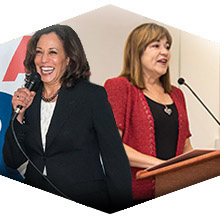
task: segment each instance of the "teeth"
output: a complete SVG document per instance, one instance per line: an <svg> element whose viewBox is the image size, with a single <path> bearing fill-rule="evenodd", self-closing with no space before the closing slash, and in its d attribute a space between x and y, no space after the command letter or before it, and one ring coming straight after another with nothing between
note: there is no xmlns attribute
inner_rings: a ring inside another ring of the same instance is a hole
<svg viewBox="0 0 220 220"><path fill-rule="evenodd" d="M164 60L159 60L159 62L166 63L168 61Z"/></svg>
<svg viewBox="0 0 220 220"><path fill-rule="evenodd" d="M51 71L55 68L47 67L42 67L41 69L44 71Z"/></svg>
<svg viewBox="0 0 220 220"><path fill-rule="evenodd" d="M41 67L42 74L43 73L47 73L47 74L52 72L54 69L55 68L49 67Z"/></svg>

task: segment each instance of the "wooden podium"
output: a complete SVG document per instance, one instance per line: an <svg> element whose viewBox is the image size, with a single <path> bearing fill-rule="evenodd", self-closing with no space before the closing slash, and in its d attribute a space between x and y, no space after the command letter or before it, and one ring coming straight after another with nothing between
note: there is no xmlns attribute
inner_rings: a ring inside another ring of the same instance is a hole
<svg viewBox="0 0 220 220"><path fill-rule="evenodd" d="M144 170L137 172L136 177L139 181L149 178L150 179L155 178L155 198L166 194L183 188L209 179L220 175L220 149L206 154L189 159L170 165L150 171Z"/></svg>

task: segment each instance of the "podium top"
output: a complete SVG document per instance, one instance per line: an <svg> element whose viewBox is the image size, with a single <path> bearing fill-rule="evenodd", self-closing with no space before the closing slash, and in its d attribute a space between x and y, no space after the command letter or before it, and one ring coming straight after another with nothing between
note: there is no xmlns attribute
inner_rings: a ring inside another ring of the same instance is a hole
<svg viewBox="0 0 220 220"><path fill-rule="evenodd" d="M188 152L177 157L171 159L163 163L153 167L143 170L137 172L136 177L139 180L148 178L168 172L172 171L186 167L195 165L196 164L204 162L208 160L211 160L217 157L220 157L220 150L193 150Z"/></svg>

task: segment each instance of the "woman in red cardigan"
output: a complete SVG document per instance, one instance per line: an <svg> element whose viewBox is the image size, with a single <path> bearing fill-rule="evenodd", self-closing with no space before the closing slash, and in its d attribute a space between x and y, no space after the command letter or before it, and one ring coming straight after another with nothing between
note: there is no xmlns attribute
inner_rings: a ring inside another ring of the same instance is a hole
<svg viewBox="0 0 220 220"><path fill-rule="evenodd" d="M146 23L135 28L129 35L125 46L124 55L124 64L122 72L119 77L107 80L104 86L108 94L108 99L112 107L116 122L130 163L132 174L132 187L133 199L135 203L139 203L154 198L155 186L155 180L150 180L136 181L136 174L139 170L162 162L192 149L190 141L190 133L184 97L181 90L170 84L169 62L170 60L170 50L172 39L167 29L156 24L152 23Z"/></svg>

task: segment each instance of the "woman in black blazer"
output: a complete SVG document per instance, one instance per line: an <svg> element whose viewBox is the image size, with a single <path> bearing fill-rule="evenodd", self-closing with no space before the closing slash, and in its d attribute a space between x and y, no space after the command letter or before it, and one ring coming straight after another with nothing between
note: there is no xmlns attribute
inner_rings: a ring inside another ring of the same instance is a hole
<svg viewBox="0 0 220 220"><path fill-rule="evenodd" d="M41 81L34 90L30 91L26 88L19 88L14 94L12 101L14 111L19 104L23 107L14 122L14 128L21 147L28 157L27 159L18 147L13 136L11 124L6 132L3 153L5 164L9 167L16 169L29 159L40 170L40 174L29 161L26 169L24 182L30 185L67 198L88 206L110 213L131 206L131 177L129 163L119 135L111 108L107 100L107 96L104 88L89 82L89 66L80 40L73 29L65 25L54 25L36 32L29 41L24 63L26 70L27 82L31 74L36 71L41 75Z"/></svg>

